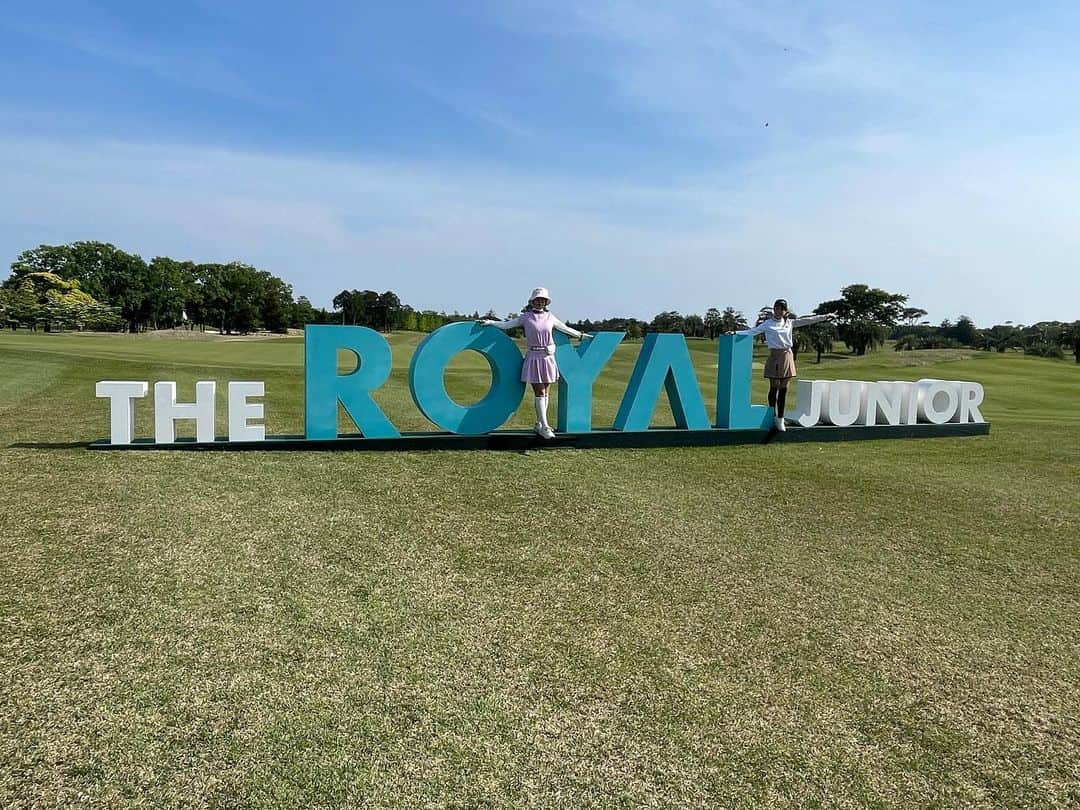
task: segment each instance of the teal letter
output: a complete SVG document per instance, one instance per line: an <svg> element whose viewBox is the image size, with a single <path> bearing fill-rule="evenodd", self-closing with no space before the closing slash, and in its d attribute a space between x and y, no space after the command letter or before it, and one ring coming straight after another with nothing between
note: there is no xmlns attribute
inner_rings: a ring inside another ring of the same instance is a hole
<svg viewBox="0 0 1080 810"><path fill-rule="evenodd" d="M623 332L601 332L575 348L564 334L555 332L556 360L559 371L557 425L560 433L585 433L592 430L592 389L597 377L623 338Z"/></svg>
<svg viewBox="0 0 1080 810"><path fill-rule="evenodd" d="M515 412L521 401L525 386L520 380L523 356L513 340L496 328L472 322L457 322L441 327L429 335L417 348L410 365L409 380L413 400L420 411L437 426L452 433L474 435L487 433L499 427ZM454 355L470 349L481 353L490 364L493 384L485 397L472 406L461 406L450 398L444 386L444 370Z"/></svg>
<svg viewBox="0 0 1080 810"><path fill-rule="evenodd" d="M750 404L750 382L752 371L753 335L720 335L718 339L717 414L716 427L733 430L754 430L767 428L773 419L772 407Z"/></svg>
<svg viewBox="0 0 1080 810"><path fill-rule="evenodd" d="M667 334L649 333L646 337L615 420L614 429L625 431L643 431L648 429L662 388L666 389L676 424L680 429L709 430L710 425L683 334Z"/></svg>
<svg viewBox="0 0 1080 810"><path fill-rule="evenodd" d="M365 438L398 437L399 433L372 398L371 393L382 385L390 375L392 360L390 347L382 336L369 328L357 326L308 325L305 329L305 434L307 439L337 439L338 401ZM347 349L357 356L357 368L349 374L337 374L337 349Z"/></svg>

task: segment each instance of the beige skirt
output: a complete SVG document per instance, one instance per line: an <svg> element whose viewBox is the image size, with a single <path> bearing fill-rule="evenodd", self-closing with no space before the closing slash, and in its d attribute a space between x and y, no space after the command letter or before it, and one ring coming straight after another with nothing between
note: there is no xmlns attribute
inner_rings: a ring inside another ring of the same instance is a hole
<svg viewBox="0 0 1080 810"><path fill-rule="evenodd" d="M793 354L790 349L770 349L764 368L764 377L770 379L788 379L796 376L796 367Z"/></svg>

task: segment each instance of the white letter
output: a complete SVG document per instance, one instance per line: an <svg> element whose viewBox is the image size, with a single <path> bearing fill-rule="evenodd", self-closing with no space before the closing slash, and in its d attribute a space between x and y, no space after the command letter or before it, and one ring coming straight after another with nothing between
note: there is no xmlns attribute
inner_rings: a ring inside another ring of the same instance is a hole
<svg viewBox="0 0 1080 810"><path fill-rule="evenodd" d="M860 381L838 380L831 383L828 389L828 412L825 420L830 424L840 427L847 427L858 421L865 408L865 383ZM846 408L841 407L841 397L846 399Z"/></svg>
<svg viewBox="0 0 1080 810"><path fill-rule="evenodd" d="M799 379L797 383L796 407L790 415L794 419L803 427L812 427L821 422L822 402L826 400L828 395L828 382Z"/></svg>
<svg viewBox="0 0 1080 810"><path fill-rule="evenodd" d="M264 415L264 403L248 403L247 397L264 397L264 382L249 382L229 381L228 386L229 442L248 441L264 441L266 428L262 425L248 425L248 419L262 419Z"/></svg>
<svg viewBox="0 0 1080 810"><path fill-rule="evenodd" d="M145 397L148 392L148 383L132 381L99 381L96 385L96 397L110 399L110 443L122 445L131 444L134 432L134 399Z"/></svg>
<svg viewBox="0 0 1080 810"><path fill-rule="evenodd" d="M920 421L925 421L934 424L942 424L950 421L957 411L960 399L956 389L952 384L939 380L925 379L919 381L919 395L918 414ZM939 408L937 400L943 394L946 399L945 408Z"/></svg>
<svg viewBox="0 0 1080 810"><path fill-rule="evenodd" d="M922 396L918 382L896 382L897 386L904 386L904 419L902 424L918 424L919 420L919 401Z"/></svg>
<svg viewBox="0 0 1080 810"><path fill-rule="evenodd" d="M196 419L196 441L200 443L212 443L215 439L215 419L216 385L214 381L198 381L196 385L196 403L176 403L176 382L155 382L155 443L166 444L175 443L175 421L181 419Z"/></svg>
<svg viewBox="0 0 1080 810"><path fill-rule="evenodd" d="M869 425L874 425L878 423L877 419L879 412L884 419L884 423L890 425L899 425L905 396L905 384L894 382L879 382L867 384L867 400L864 424Z"/></svg>
<svg viewBox="0 0 1080 810"><path fill-rule="evenodd" d="M984 390L981 384L971 382L959 382L960 396L959 421L963 423L968 422L976 422L981 423L985 421L978 407L984 399Z"/></svg>

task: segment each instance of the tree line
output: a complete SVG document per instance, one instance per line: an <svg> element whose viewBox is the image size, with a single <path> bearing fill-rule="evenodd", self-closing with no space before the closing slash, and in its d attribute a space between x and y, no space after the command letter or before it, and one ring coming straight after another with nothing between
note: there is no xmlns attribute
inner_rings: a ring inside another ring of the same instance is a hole
<svg viewBox="0 0 1080 810"><path fill-rule="evenodd" d="M354 323L386 331L397 329L431 331L450 321L464 319L465 315L415 310L402 302L394 292L344 291L334 298L334 311L314 307L305 296L294 297L291 285L269 272L241 262L199 263L157 256L148 262L109 243L87 241L63 245L43 245L20 253L11 266L10 276L0 285L0 324L13 328L120 330L132 332L168 328L213 329L225 334L245 334L259 331L282 332L311 323Z"/></svg>
<svg viewBox="0 0 1080 810"><path fill-rule="evenodd" d="M839 298L821 302L812 310L812 314L835 313L835 320L803 327L794 332L796 352L814 352L819 363L823 353L832 352L836 343L842 342L849 352L860 356L893 340L896 351L932 348L969 348L1002 352L1013 350L1039 356L1063 358L1067 351L1080 363L1080 322L1045 321L1026 326L1007 323L979 329L967 315L961 315L954 323L948 320L935 327L924 321L926 310L908 305L908 296L861 284L843 286ZM621 318L579 321L570 325L585 331L624 330L630 338L639 337L648 332L680 332L689 337L714 339L720 334L747 328L749 324L743 313L728 307L723 310L709 308L703 317L671 311L661 312L650 322ZM764 306L756 313L755 325L773 316L772 306Z"/></svg>
<svg viewBox="0 0 1080 810"><path fill-rule="evenodd" d="M452 321L499 317L494 312L465 314L413 309L391 291L343 290L332 299L333 310L314 307L305 296L294 297L291 285L271 273L243 263L198 263L157 256L149 262L105 242L77 242L66 245L44 245L22 252L11 265L11 274L0 286L0 324L11 327L142 331L167 328L212 329L227 334L261 331L282 332L309 324L359 324L384 332L399 330L430 332ZM897 350L967 347L1002 352L1013 350L1049 357L1063 357L1068 350L1080 364L1080 322L1049 321L1025 326L1008 322L980 330L967 315L934 327L924 320L927 311L908 305L908 296L857 283L843 287L839 298L819 303L812 313L835 313L836 320L796 330L796 351L816 352L818 361L839 342L858 356L892 341ZM663 311L649 321L628 317L580 320L569 325L584 331L622 331L632 340L651 332L681 333L691 338L714 339L722 333L748 328L749 320L740 310L710 306L703 315ZM755 315L755 324L771 316L771 306L762 307Z"/></svg>

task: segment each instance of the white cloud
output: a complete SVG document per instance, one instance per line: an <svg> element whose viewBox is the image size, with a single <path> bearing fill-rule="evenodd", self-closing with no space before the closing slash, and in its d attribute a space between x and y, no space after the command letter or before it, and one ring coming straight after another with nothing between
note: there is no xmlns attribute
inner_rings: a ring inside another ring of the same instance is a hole
<svg viewBox="0 0 1080 810"><path fill-rule="evenodd" d="M1073 303L1080 297L1080 275L1073 270L1080 243L1069 204L1080 177L1080 151L1073 136L976 149L913 138L886 139L888 150L861 154L842 142L754 163L729 173L652 185L544 177L481 166L324 160L191 147L0 138L0 251L10 261L18 251L45 241L108 240L135 252L204 261L243 259L283 276L322 305L342 288L393 289L415 307L509 311L537 283L555 290L557 311L566 318L621 314L649 317L664 308L699 313L709 306L733 305L748 312L782 294L803 311L836 294L843 284L863 282L906 293L936 319L969 313L979 323L1077 317Z"/></svg>

